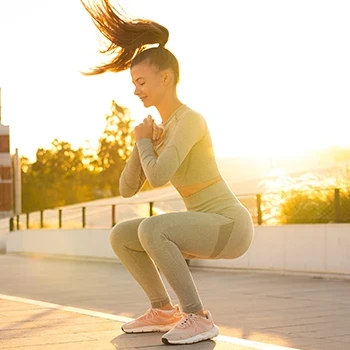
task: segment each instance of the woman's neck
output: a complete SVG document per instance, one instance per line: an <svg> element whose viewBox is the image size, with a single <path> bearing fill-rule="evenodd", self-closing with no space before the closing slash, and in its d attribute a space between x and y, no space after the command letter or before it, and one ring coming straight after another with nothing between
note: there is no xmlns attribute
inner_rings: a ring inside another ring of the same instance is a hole
<svg viewBox="0 0 350 350"><path fill-rule="evenodd" d="M156 107L161 117L163 123L167 121L176 110L184 104L176 97L176 98L169 100L165 101L161 104L157 106Z"/></svg>

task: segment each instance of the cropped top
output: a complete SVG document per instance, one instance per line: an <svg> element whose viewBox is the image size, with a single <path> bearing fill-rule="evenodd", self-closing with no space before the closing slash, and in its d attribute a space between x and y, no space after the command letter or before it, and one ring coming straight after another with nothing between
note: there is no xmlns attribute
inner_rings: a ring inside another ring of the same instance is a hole
<svg viewBox="0 0 350 350"><path fill-rule="evenodd" d="M130 197L136 194L140 190L147 178L152 187L158 187L164 185L170 181L175 188L200 184L204 182L209 181L220 175L213 149L211 137L205 120L202 115L185 105L181 105L170 117L167 121L163 123L164 131L164 136L162 142L158 145L154 147L151 139L147 138L139 139L136 143L130 157L125 166L122 172L119 183L120 194L124 197Z"/></svg>

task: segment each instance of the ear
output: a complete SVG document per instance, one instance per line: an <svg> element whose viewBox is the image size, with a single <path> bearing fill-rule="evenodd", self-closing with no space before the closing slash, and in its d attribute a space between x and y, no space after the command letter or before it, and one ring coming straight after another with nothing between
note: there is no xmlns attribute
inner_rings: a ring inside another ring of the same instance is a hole
<svg viewBox="0 0 350 350"><path fill-rule="evenodd" d="M163 73L163 82L164 86L168 86L171 85L172 79L172 74L170 70L165 70Z"/></svg>

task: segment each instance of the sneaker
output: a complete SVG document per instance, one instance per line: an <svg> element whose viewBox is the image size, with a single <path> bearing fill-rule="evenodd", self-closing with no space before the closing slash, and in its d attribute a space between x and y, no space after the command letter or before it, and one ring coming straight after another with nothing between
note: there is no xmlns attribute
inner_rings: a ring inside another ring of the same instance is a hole
<svg viewBox="0 0 350 350"><path fill-rule="evenodd" d="M206 318L195 314L183 314L183 318L171 330L162 336L162 342L166 344L190 344L211 339L219 335L219 331L218 327L214 323L212 317L209 311L204 311Z"/></svg>
<svg viewBox="0 0 350 350"><path fill-rule="evenodd" d="M153 308L150 309L143 315L130 322L124 324L121 328L125 333L133 333L156 332L166 332L172 329L181 319L181 313L177 305L171 310L165 310Z"/></svg>

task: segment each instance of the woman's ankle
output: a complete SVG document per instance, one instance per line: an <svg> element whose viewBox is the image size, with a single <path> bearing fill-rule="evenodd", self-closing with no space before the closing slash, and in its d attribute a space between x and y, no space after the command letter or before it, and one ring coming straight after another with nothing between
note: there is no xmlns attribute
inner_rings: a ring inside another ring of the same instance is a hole
<svg viewBox="0 0 350 350"><path fill-rule="evenodd" d="M172 306L174 305L170 303L168 304L167 304L163 306L158 308L158 309L165 310L172 310L176 307Z"/></svg>
<svg viewBox="0 0 350 350"><path fill-rule="evenodd" d="M200 316L204 318L206 318L206 316L204 312L204 310L199 310L201 311L195 312L195 314Z"/></svg>

